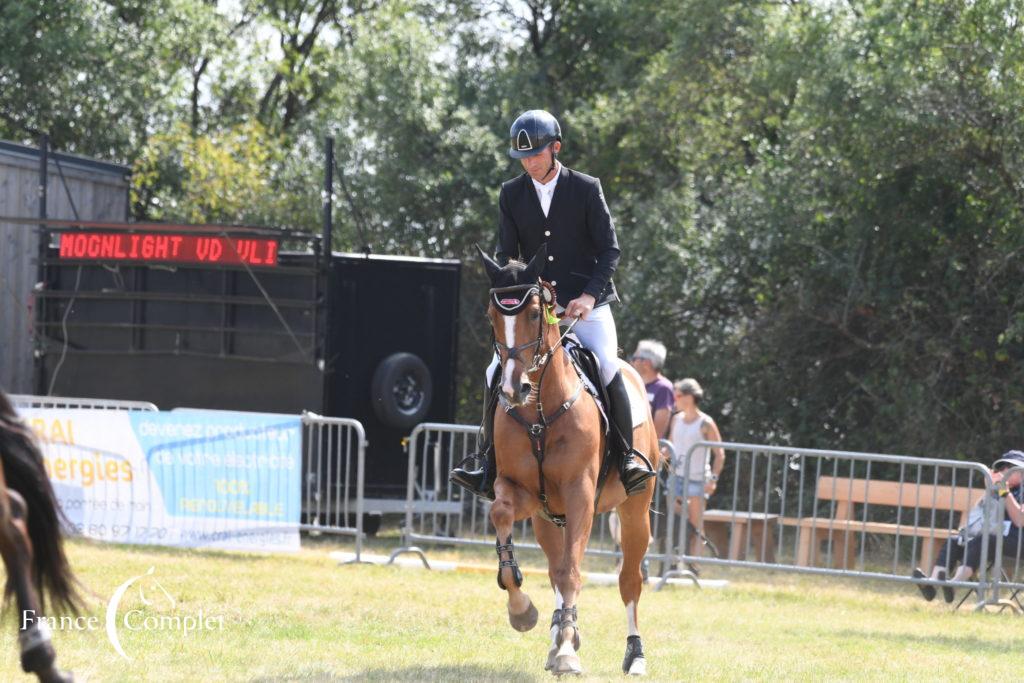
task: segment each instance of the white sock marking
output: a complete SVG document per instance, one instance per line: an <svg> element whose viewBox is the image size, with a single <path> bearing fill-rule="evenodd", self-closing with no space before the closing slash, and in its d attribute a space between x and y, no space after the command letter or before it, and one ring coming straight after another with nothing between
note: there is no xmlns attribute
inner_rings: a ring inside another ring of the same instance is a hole
<svg viewBox="0 0 1024 683"><path fill-rule="evenodd" d="M564 600L558 588L554 587L554 609L559 610L564 606ZM551 641L551 646L553 650L556 646L559 629L557 625L553 625L550 629Z"/></svg>
<svg viewBox="0 0 1024 683"><path fill-rule="evenodd" d="M626 605L627 620L628 628L627 636L640 636L637 626L636 613L636 601L632 601Z"/></svg>

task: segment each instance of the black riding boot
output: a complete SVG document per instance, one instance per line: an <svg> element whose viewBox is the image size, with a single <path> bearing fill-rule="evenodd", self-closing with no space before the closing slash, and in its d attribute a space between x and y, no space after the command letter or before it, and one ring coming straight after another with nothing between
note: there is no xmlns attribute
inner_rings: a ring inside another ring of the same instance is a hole
<svg viewBox="0 0 1024 683"><path fill-rule="evenodd" d="M496 475L496 466L493 442L494 415L500 388L500 365L495 371L485 396L480 443L480 451L469 456L450 472L450 481L475 495L491 500L496 499L493 488ZM469 469L465 466L470 462L475 463L480 469Z"/></svg>
<svg viewBox="0 0 1024 683"><path fill-rule="evenodd" d="M633 448L633 427L632 414L628 394L621 370L607 386L608 395L610 400L609 415L613 425L608 438L614 439L615 451L620 454L619 472L621 480L628 496L637 494L645 490L647 480L655 475L643 455Z"/></svg>

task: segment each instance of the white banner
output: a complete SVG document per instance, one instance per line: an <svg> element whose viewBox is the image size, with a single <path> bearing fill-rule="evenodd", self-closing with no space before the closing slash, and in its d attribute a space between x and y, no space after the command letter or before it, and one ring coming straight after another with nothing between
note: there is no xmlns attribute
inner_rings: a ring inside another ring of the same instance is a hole
<svg viewBox="0 0 1024 683"><path fill-rule="evenodd" d="M76 533L93 539L116 542L250 550L297 550L299 546L301 447L300 418L217 411L136 412L81 409L21 409L20 414L37 435L43 451L46 468L60 504Z"/></svg>

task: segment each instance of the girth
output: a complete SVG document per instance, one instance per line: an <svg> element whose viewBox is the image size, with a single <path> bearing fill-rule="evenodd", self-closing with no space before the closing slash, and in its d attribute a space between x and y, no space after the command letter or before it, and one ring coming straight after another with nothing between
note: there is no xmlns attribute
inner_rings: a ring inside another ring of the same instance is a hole
<svg viewBox="0 0 1024 683"><path fill-rule="evenodd" d="M565 515L555 515L549 509L543 472L543 465L546 435L548 429L555 421L568 412L581 395L583 388L583 381L578 381L576 389L571 398L562 403L556 411L550 415L544 416L543 406L538 397L537 408L538 422L532 423L521 416L514 406L510 404L504 394L499 394L499 400L505 412L526 429L532 452L537 463L539 480L539 498L542 505L542 516L562 529L566 524Z"/></svg>

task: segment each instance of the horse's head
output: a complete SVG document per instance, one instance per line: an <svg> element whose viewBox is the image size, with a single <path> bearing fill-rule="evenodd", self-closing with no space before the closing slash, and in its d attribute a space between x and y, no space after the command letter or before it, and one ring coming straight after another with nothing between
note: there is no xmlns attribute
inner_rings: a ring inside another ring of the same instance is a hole
<svg viewBox="0 0 1024 683"><path fill-rule="evenodd" d="M532 388L529 373L534 370L543 351L545 331L550 324L547 318L551 311L545 307L554 306L554 293L550 286L539 279L546 257L546 246L542 245L528 265L512 260L505 267L500 266L477 247L491 284L488 312L494 334L495 344L502 370L500 388L511 405L517 406L527 402Z"/></svg>

